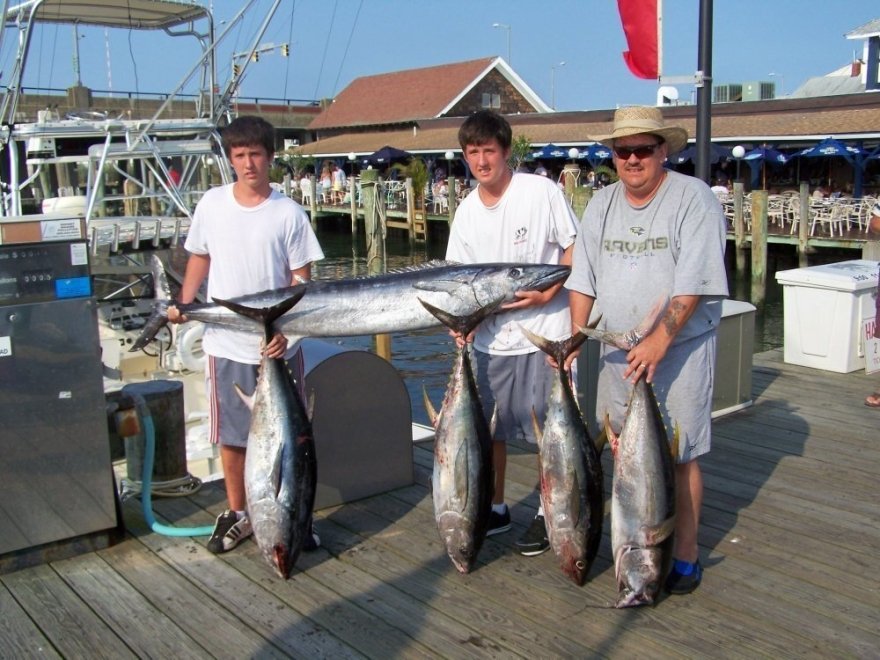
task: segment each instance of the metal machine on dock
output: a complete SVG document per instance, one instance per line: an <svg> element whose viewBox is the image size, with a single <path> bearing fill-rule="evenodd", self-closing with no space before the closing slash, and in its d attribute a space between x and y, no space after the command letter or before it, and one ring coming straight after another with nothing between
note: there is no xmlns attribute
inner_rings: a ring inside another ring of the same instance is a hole
<svg viewBox="0 0 880 660"><path fill-rule="evenodd" d="M119 525L111 461L97 321L89 265L83 218L54 218L47 215L0 221L0 457L0 572L105 546Z"/></svg>

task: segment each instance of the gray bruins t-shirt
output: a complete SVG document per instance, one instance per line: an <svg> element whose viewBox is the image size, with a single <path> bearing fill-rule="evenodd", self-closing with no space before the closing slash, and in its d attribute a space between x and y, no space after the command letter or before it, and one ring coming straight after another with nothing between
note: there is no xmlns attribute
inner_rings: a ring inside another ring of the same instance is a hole
<svg viewBox="0 0 880 660"><path fill-rule="evenodd" d="M572 272L565 287L595 297L602 314L601 328L613 331L626 331L638 325L656 302L665 296L690 295L704 296L685 327L677 335L674 343L679 343L717 328L721 313L720 300L729 293L723 255L726 241L726 223L720 203L705 183L696 178L669 171L654 198L642 207L634 207L627 201L623 184L618 183L597 191L586 208L574 249Z"/></svg>

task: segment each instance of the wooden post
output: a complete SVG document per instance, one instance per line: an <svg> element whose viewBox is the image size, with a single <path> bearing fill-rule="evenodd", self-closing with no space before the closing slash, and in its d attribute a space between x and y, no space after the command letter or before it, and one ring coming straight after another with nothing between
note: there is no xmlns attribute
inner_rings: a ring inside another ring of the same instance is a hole
<svg viewBox="0 0 880 660"><path fill-rule="evenodd" d="M313 174L309 176L310 186L312 193L310 203L310 214L311 224L313 231L317 231L317 199L316 176Z"/></svg>
<svg viewBox="0 0 880 660"><path fill-rule="evenodd" d="M351 226L352 235L353 239L357 234L357 197L356 199L357 191L357 187L355 177L351 176L348 181L350 193Z"/></svg>
<svg viewBox="0 0 880 660"><path fill-rule="evenodd" d="M447 194L448 202L448 223L450 226L453 224L456 206L457 196L457 181L451 174L448 179L448 184L447 186L448 190Z"/></svg>
<svg viewBox="0 0 880 660"><path fill-rule="evenodd" d="M406 210L407 215L408 237L411 247L415 241L414 212L415 208L414 199L414 191L413 182L411 177L406 177L405 182Z"/></svg>
<svg viewBox="0 0 880 660"><path fill-rule="evenodd" d="M574 188L574 195L571 204L573 210L577 218L582 218L584 212L592 196L593 190L592 188L582 186Z"/></svg>
<svg viewBox="0 0 880 660"><path fill-rule="evenodd" d="M361 175L362 193L364 212L367 255L367 275L377 275L385 272L385 247L379 215L381 202L380 198L382 181L379 177L377 170L364 170ZM389 334L374 336L374 344L376 354L389 361L391 360L391 339Z"/></svg>
<svg viewBox="0 0 880 660"><path fill-rule="evenodd" d="M810 213L809 182L804 181L800 183L799 194L799 216L800 218L798 230L798 255L799 267L803 268L808 266L808 254L809 252L808 239L811 220Z"/></svg>
<svg viewBox="0 0 880 660"><path fill-rule="evenodd" d="M762 307L766 296L767 239L768 219L768 192L765 190L753 191L751 195L752 239L751 303L757 307Z"/></svg>
<svg viewBox="0 0 880 660"><path fill-rule="evenodd" d="M735 264L736 272L739 277L744 277L746 269L746 246L744 212L744 188L741 180L734 183L733 191L734 199L734 215L733 222L734 226Z"/></svg>
<svg viewBox="0 0 880 660"><path fill-rule="evenodd" d="M580 174L580 167L575 163L568 163L564 165L563 172L564 193L570 204L573 202L573 198Z"/></svg>

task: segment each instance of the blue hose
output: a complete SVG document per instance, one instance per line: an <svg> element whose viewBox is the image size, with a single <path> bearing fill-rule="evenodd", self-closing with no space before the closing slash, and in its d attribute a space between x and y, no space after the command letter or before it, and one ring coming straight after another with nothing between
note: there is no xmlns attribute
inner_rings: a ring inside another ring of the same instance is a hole
<svg viewBox="0 0 880 660"><path fill-rule="evenodd" d="M213 526L189 527L172 527L157 522L153 514L151 502L152 474L155 457L155 430L151 414L142 396L136 394L132 394L139 415L142 421L146 443L142 474L142 485L141 494L143 515L151 530L162 535L179 537L188 536L210 536L213 531Z"/></svg>

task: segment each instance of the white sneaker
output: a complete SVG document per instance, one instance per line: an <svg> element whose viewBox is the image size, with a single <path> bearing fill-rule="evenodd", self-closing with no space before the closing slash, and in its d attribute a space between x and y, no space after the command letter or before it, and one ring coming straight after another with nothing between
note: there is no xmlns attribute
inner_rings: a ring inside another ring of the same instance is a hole
<svg viewBox="0 0 880 660"><path fill-rule="evenodd" d="M227 510L217 517L214 530L206 548L211 552L217 554L231 550L248 537L252 535L252 528L249 518L246 513L240 520L233 511Z"/></svg>

